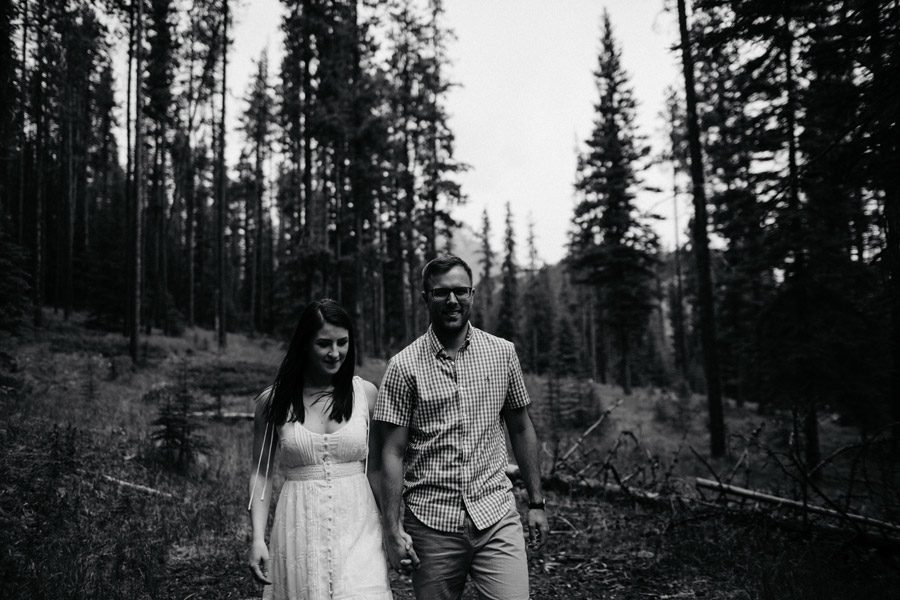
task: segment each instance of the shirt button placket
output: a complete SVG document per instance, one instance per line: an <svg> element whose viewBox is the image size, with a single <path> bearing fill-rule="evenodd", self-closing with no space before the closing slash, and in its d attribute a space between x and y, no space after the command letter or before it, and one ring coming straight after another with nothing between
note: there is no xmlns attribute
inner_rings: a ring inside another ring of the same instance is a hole
<svg viewBox="0 0 900 600"><path fill-rule="evenodd" d="M464 442L463 427L464 423L462 405L462 396L459 378L458 363L460 359L460 353L457 353L456 359L451 362L452 378L454 387L455 409L454 421L457 425L456 429L458 438L456 445L458 452L456 456L457 470L457 486L460 496L459 500L461 505L460 516L461 514L461 524L465 514L465 499L466 489L464 457L465 456L463 442Z"/></svg>

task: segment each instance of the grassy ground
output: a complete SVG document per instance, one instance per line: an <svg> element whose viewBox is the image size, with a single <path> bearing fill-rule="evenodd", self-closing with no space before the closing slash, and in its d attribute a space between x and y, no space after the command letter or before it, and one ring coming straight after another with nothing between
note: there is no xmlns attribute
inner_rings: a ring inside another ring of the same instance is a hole
<svg viewBox="0 0 900 600"><path fill-rule="evenodd" d="M191 330L179 339L150 336L143 349L144 365L133 370L122 336L86 330L76 322L64 323L50 316L47 329L0 339L0 447L0 598L247 598L260 596L244 565L249 536L246 503L250 430L247 421L207 421L201 433L209 448L193 466L179 470L161 461L150 437L159 411L159 390L187 380L195 409L250 410L253 395L270 382L282 353L273 341L230 335L228 352L218 356L211 331ZM847 537L781 530L763 515L732 514L704 501L643 504L620 495L550 494L551 539L543 552L529 557L533 598L898 598L900 578L894 556L855 546ZM749 407L727 407L733 456L717 461L696 457L705 453L703 398L676 399L662 392L639 390L612 412L605 423L571 457L585 479L602 481L604 473L588 465L601 462L621 438L614 463L630 485L697 497L687 476L729 472L747 445L741 440L763 425L756 439L775 449L789 447L789 420L785 415L762 418ZM545 470L598 415L621 398L617 387L571 383L554 412L543 379L528 376L535 417L544 445ZM777 475L773 458L759 447L747 452L735 480L788 495L797 484ZM855 432L823 420L824 453L857 438ZM373 360L363 365L360 375L377 383L385 365ZM409 582L394 577L395 596L412 599ZM109 478L149 487L167 496L124 487Z"/></svg>

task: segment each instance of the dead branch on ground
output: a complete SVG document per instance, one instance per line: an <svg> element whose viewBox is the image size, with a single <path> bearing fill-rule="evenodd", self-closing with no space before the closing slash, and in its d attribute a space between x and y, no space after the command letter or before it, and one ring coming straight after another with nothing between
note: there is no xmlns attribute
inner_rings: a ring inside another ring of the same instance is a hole
<svg viewBox="0 0 900 600"><path fill-rule="evenodd" d="M122 480L106 475L102 475L102 478L118 485L118 486L168 498L175 498L171 493L164 492L156 489Z"/></svg>
<svg viewBox="0 0 900 600"><path fill-rule="evenodd" d="M621 397L613 406L605 410L597 420L581 434L574 444L569 449L551 469L551 472L564 465L572 455L584 442L592 432L596 430L613 410L622 404L623 400Z"/></svg>

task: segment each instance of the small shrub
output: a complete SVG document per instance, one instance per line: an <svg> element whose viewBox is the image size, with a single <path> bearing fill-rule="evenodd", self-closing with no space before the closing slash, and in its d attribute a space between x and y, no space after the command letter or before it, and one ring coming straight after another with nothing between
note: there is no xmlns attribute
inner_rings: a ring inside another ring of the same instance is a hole
<svg viewBox="0 0 900 600"><path fill-rule="evenodd" d="M202 423L192 413L194 409L194 400L192 392L187 388L187 369L182 365L179 369L177 386L159 386L144 395L144 399L160 403L158 417L152 422L153 430L150 438L156 445L155 449L156 455L161 463L183 471L196 461L200 454L208 450L209 444L201 435Z"/></svg>

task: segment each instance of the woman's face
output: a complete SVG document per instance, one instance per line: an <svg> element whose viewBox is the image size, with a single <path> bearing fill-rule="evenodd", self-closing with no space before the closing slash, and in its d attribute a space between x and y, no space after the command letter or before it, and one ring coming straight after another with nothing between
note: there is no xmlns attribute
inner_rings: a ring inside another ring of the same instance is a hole
<svg viewBox="0 0 900 600"><path fill-rule="evenodd" d="M349 347L349 333L347 329L326 322L312 339L309 351L307 367L310 375L316 376L323 379L329 379L337 373L346 358Z"/></svg>

